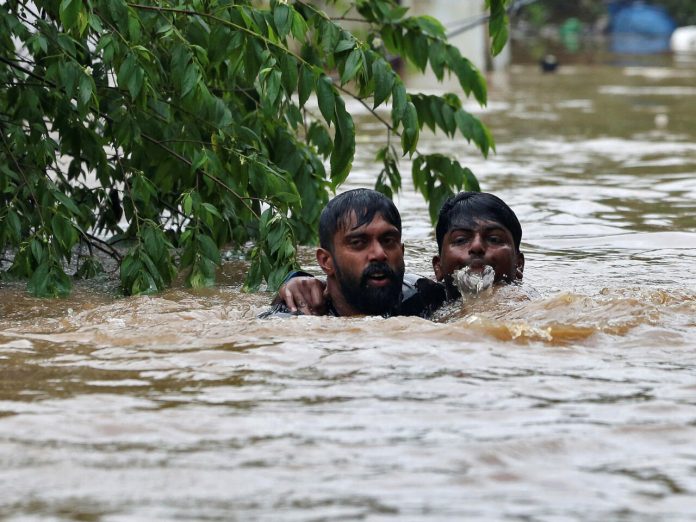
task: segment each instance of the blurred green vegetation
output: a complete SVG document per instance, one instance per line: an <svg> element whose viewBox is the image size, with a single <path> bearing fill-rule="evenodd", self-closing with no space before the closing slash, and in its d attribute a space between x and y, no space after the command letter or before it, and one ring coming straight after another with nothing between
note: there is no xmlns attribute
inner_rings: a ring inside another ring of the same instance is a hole
<svg viewBox="0 0 696 522"><path fill-rule="evenodd" d="M608 2L604 0L580 0L576 2L559 2L555 0L537 0L523 9L520 16L535 26L539 27L548 23L561 23L568 18L573 17L588 23L594 22L599 18L608 13ZM651 0L649 4L659 6L663 6L674 19L678 26L696 25L696 2L692 0Z"/></svg>
<svg viewBox="0 0 696 522"><path fill-rule="evenodd" d="M661 5L665 7L669 13L674 19L678 26L696 25L696 3L692 0L662 0L654 2L655 5Z"/></svg>

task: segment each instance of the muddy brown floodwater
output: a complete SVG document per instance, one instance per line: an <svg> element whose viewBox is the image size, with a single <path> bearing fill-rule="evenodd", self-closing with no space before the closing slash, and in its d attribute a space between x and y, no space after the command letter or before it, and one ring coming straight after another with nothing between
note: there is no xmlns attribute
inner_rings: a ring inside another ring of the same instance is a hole
<svg viewBox="0 0 696 522"><path fill-rule="evenodd" d="M270 296L240 293L244 262L227 262L216 288L199 292L178 288L151 297L117 298L101 283L78 287L70 299L48 301L29 298L22 287L5 284L0 291L0 518L12 521L45 520L115 521L146 520L332 521L351 520L688 521L696 515L696 65L669 59L654 66L562 66L556 75L543 75L527 66L490 79L490 105L482 114L497 138L497 154L483 161L468 144L422 135L421 149L456 154L477 173L484 189L499 194L515 209L524 227L525 283L449 307L434 321L406 318L294 318L283 320L256 320ZM407 186L397 202L404 218L408 270L430 276L435 243L424 202ZM371 184L376 167L370 159L384 138L378 128L352 107L363 128L350 187ZM303 252L303 263L316 271L309 248Z"/></svg>

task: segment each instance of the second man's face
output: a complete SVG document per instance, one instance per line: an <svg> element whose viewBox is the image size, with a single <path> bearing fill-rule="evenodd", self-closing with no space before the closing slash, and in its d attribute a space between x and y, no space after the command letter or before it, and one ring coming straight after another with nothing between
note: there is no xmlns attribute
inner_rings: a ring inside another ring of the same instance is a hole
<svg viewBox="0 0 696 522"><path fill-rule="evenodd" d="M512 282L517 279L521 279L524 265L524 256L517 250L511 232L501 224L494 221L482 220L452 227L445 235L443 239L440 255L433 257L433 267L438 281L443 281L455 271L468 266L473 271L482 271L485 266L489 265L495 270L495 282Z"/></svg>

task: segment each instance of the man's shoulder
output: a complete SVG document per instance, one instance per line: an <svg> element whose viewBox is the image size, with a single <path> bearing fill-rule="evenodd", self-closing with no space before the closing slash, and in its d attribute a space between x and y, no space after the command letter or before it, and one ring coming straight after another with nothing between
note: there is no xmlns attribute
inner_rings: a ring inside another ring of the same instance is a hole
<svg viewBox="0 0 696 522"><path fill-rule="evenodd" d="M399 312L400 315L427 317L431 314L445 302L446 298L445 286L428 278L413 274L405 274L403 279L402 292L403 296Z"/></svg>

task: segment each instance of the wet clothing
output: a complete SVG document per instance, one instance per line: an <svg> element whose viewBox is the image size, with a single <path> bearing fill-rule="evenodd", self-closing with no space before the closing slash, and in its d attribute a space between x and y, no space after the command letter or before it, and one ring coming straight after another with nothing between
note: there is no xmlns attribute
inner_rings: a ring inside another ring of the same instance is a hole
<svg viewBox="0 0 696 522"><path fill-rule="evenodd" d="M417 316L425 318L429 317L433 312L443 305L447 298L444 284L413 274L405 274L402 289L402 299L397 315L406 316Z"/></svg>
<svg viewBox="0 0 696 522"><path fill-rule="evenodd" d="M402 286L402 295L400 303L396 310L386 315L397 316L416 316L427 318L446 301L446 294L444 285L423 277L413 274L405 274ZM288 317L294 315L303 315L299 312L291 312L285 303L281 302L259 316L259 318L280 317ZM285 279L284 283L295 277L303 276L314 277L305 271L293 271ZM327 315L334 316L340 316L333 307L331 302L327 302Z"/></svg>

